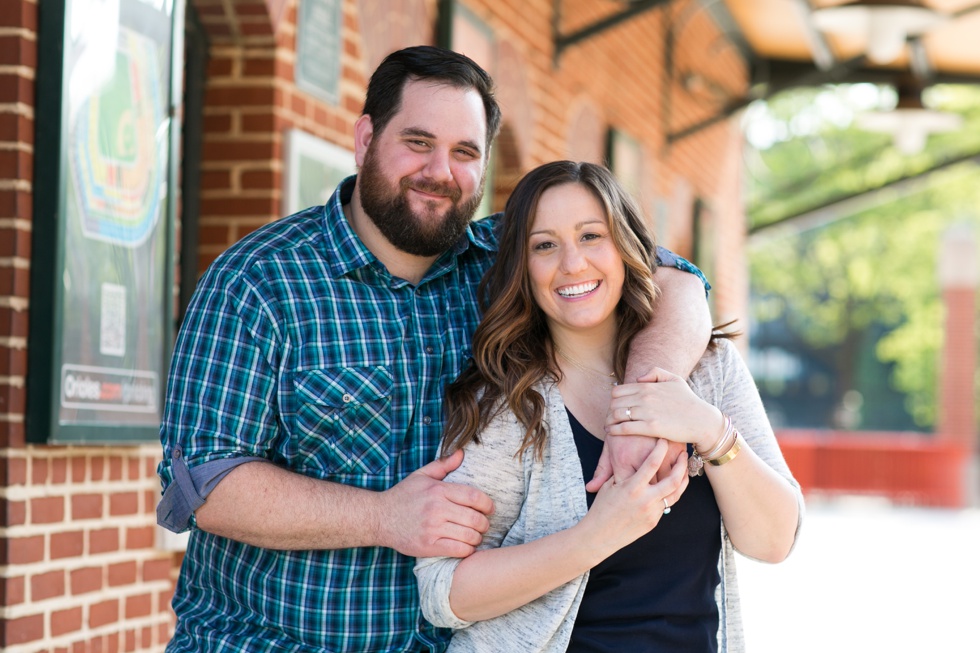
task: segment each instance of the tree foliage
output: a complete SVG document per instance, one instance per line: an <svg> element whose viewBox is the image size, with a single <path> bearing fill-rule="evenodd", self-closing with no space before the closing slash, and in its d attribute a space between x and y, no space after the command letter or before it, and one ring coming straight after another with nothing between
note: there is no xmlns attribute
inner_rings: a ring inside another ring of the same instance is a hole
<svg viewBox="0 0 980 653"><path fill-rule="evenodd" d="M747 170L749 174L747 193L750 228L758 228L824 205L836 199L862 193L923 172L942 163L980 154L980 88L957 86L933 87L927 95L937 109L959 114L965 120L960 131L931 135L927 148L915 155L906 155L895 149L890 135L861 130L855 123L860 114L884 109L895 102L894 91L867 84L799 89L749 107L744 124L749 143L756 147L747 148Z"/></svg>
<svg viewBox="0 0 980 653"><path fill-rule="evenodd" d="M933 174L919 191L905 195L882 191L876 195L877 203L816 228L758 242L750 251L751 276L755 295L754 317L764 322L781 318L812 347L838 347L844 392L854 372L854 348L871 325L885 326L886 334L875 347L879 361L894 363L892 384L907 396L906 408L920 427L932 424L935 417L937 366L942 340L942 312L936 262L942 234L952 222L970 221L980 230L980 171L975 163L963 163ZM869 105L868 89L839 88L808 89L787 93L746 116L746 135L761 148L748 152L750 224L759 227L831 202L835 198L860 193L971 151L980 153L980 88L946 87L937 93L966 119L963 132L932 137L925 152L911 157L901 155L884 135L859 131L852 122L861 102Z"/></svg>

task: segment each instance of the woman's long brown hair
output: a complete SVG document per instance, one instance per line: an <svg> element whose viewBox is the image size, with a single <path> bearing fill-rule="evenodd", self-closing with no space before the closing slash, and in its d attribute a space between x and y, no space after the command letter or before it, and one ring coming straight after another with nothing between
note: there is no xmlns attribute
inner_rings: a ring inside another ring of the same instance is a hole
<svg viewBox="0 0 980 653"><path fill-rule="evenodd" d="M543 311L534 303L527 265L529 236L541 195L550 188L567 184L578 184L591 191L605 211L612 239L625 264L625 277L622 296L617 307L619 327L613 368L618 378L624 377L629 347L634 335L650 322L657 293L652 274L655 269L654 242L635 202L607 169L596 164L561 161L541 165L522 178L506 203L497 258L482 280L479 295L485 314L473 337L473 361L448 388L445 403L446 418L442 452L449 453L479 440L479 434L505 407L511 410L526 430L518 456L531 447L539 457L548 433L544 422L545 400L535 387L543 379L560 380L560 369L548 345L550 336Z"/></svg>

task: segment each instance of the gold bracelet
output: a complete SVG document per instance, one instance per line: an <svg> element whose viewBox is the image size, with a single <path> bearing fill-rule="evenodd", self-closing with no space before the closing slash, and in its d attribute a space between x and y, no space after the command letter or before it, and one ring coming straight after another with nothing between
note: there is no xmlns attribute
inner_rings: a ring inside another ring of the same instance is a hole
<svg viewBox="0 0 980 653"><path fill-rule="evenodd" d="M714 466L720 466L734 459L738 454L741 448L738 439L738 431L734 429L734 436L732 445L726 453L716 458L707 460L708 463Z"/></svg>

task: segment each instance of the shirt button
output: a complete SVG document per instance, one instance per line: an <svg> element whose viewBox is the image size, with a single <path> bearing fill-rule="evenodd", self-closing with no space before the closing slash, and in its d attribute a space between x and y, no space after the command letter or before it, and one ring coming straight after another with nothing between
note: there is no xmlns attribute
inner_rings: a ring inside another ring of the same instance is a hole
<svg viewBox="0 0 980 653"><path fill-rule="evenodd" d="M422 422L427 425L431 424L431 417L427 416L424 416Z"/></svg>
<svg viewBox="0 0 980 653"><path fill-rule="evenodd" d="M176 459L180 459L182 455L182 448L178 446L174 449L173 454L173 458Z"/></svg>
<svg viewBox="0 0 980 653"><path fill-rule="evenodd" d="M431 346L426 346L425 349L426 353L431 354L434 352L434 348Z"/></svg>
<svg viewBox="0 0 980 653"><path fill-rule="evenodd" d="M342 397L342 399L345 403L349 403L353 401L353 397L349 393L345 393Z"/></svg>

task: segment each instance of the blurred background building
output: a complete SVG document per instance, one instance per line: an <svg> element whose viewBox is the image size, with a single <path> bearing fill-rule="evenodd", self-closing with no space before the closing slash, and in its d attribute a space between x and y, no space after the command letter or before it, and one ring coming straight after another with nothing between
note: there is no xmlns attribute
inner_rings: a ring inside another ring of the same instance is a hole
<svg viewBox="0 0 980 653"><path fill-rule="evenodd" d="M6 651L162 651L173 627L169 600L181 559L182 540L156 529L154 511L159 495L157 426L172 339L199 274L223 249L263 224L326 199L339 180L353 171L353 132L369 74L388 52L411 44L439 44L471 55L495 77L505 122L492 154L484 211L499 210L522 173L557 157L606 162L636 195L660 243L695 261L711 277L714 320L734 320L792 467L809 492L865 492L917 504L959 506L974 500L968 472L976 449L975 362L976 211L980 56L980 11L966 0L847 3L810 0L191 0L5 0L0 7L0 646Z"/></svg>

